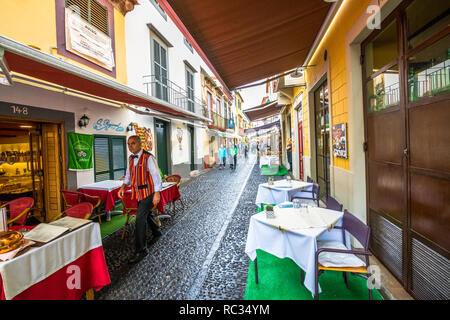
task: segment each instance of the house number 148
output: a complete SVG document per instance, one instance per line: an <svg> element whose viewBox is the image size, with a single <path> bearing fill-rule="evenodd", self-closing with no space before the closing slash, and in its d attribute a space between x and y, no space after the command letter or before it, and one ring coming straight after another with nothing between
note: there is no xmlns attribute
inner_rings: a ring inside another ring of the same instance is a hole
<svg viewBox="0 0 450 320"><path fill-rule="evenodd" d="M11 106L11 107L13 114L17 114L28 115L28 109L27 107L15 106Z"/></svg>

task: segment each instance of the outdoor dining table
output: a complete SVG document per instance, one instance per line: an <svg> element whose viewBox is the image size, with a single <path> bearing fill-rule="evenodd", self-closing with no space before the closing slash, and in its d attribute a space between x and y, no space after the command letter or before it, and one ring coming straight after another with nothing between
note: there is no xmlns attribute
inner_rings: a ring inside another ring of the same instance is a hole
<svg viewBox="0 0 450 320"><path fill-rule="evenodd" d="M111 282L104 255L99 224L92 222L38 247L32 247L27 251L11 259L0 263L0 300L78 300L88 291L99 290Z"/></svg>
<svg viewBox="0 0 450 320"><path fill-rule="evenodd" d="M162 185L162 189L160 193L160 201L157 208L159 212L163 215L165 214L165 210L164 206L168 203L180 199L181 195L180 195L178 186L176 182L163 182Z"/></svg>
<svg viewBox="0 0 450 320"><path fill-rule="evenodd" d="M274 181L274 185L269 185L268 183L264 183L259 185L255 203L257 206L261 206L263 204L279 204L285 202L289 202L294 195L301 190L312 185L312 183L301 181L291 180L290 184L286 179Z"/></svg>
<svg viewBox="0 0 450 320"><path fill-rule="evenodd" d="M260 168L264 165L268 165L269 167L273 165L280 165L279 156L261 156L260 158L260 162L259 164Z"/></svg>
<svg viewBox="0 0 450 320"><path fill-rule="evenodd" d="M343 212L336 211L323 208L313 207L309 207L307 213L305 208L298 209L290 208L282 208L274 206L275 219L267 219L265 210L256 214L251 217L247 238L245 252L253 262L257 257L257 248L280 258L291 258L305 273L304 285L314 296L315 292L315 254L317 250L317 240L342 242L342 229L332 229L336 226L342 226L342 222ZM346 232L346 243L349 248L350 241L349 234ZM319 285L319 293L322 291Z"/></svg>
<svg viewBox="0 0 450 320"><path fill-rule="evenodd" d="M119 180L107 180L84 185L79 188L80 192L86 193L86 194L94 196L99 196L102 205L105 205L105 211L107 215L107 222L110 218L111 211L115 206L115 202L119 200L118 193L123 182ZM126 190L130 189L130 187L127 187Z"/></svg>

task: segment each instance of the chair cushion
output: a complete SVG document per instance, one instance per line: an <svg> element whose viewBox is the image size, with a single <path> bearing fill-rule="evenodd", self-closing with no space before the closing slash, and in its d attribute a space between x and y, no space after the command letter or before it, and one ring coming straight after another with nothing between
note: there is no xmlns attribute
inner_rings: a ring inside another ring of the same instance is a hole
<svg viewBox="0 0 450 320"><path fill-rule="evenodd" d="M361 267L366 266L366 263L355 255L353 254L349 254L330 252L324 252L319 255L319 263L325 267ZM318 241L317 244L318 249L325 248L345 250L349 250L343 243L335 241Z"/></svg>

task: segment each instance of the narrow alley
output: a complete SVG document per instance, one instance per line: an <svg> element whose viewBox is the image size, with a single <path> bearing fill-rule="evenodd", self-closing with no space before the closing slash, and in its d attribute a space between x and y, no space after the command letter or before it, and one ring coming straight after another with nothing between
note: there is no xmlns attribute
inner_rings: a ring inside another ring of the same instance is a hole
<svg viewBox="0 0 450 320"><path fill-rule="evenodd" d="M149 255L140 263L130 266L127 262L134 249L134 223L128 228L125 240L121 240L121 229L103 239L103 245L106 259L111 278L111 284L105 287L95 296L100 299L244 299L249 260L244 250L250 216L256 212L255 199L258 184L268 179L260 175L255 154L251 153L248 158L239 157L236 171L211 169L181 186L180 192L184 200L185 208L169 219L162 220L162 237L150 247Z"/></svg>

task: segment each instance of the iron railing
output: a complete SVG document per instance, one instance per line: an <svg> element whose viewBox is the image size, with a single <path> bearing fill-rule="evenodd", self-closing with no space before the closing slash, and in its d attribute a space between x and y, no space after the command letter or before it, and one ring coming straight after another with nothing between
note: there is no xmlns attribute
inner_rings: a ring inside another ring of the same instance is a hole
<svg viewBox="0 0 450 320"><path fill-rule="evenodd" d="M209 114L206 105L194 96L192 92L189 92L174 83L166 78L161 76L151 75L143 76L144 80L144 84L146 88L147 94L172 104L183 109L197 114L201 114L204 116L209 118Z"/></svg>

